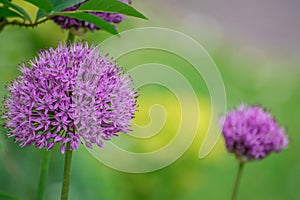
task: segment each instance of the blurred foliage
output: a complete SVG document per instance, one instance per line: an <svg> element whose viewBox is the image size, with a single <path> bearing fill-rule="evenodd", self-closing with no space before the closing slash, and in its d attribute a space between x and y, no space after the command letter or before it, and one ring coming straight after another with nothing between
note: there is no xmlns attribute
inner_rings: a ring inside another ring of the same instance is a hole
<svg viewBox="0 0 300 200"><path fill-rule="evenodd" d="M74 153L71 180L70 199L99 199L146 200L167 199L182 200L205 199L229 199L238 165L233 156L227 154L222 137L209 156L202 160L198 160L198 152L208 125L210 104L207 89L202 79L194 74L194 70L183 60L161 51L144 50L136 52L118 60L121 65L128 69L142 63L154 62L163 63L173 67L187 78L197 93L202 114L198 133L192 145L184 155L173 164L161 170L144 174L129 174L116 171L105 166L91 156L83 146ZM262 104L269 109L278 119L280 123L288 126L288 133L291 139L288 149L277 155L273 154L262 161L247 164L243 176L239 193L239 199L248 200L266 200L299 199L300 171L299 155L300 149L298 142L300 138L299 108L300 96L300 72L297 68L298 63L286 63L290 66L265 66L266 60L262 60L240 55L233 54L229 46L224 44L211 54L221 73L225 84L229 109L242 102L257 103ZM38 48L56 47L60 40L66 39L66 33L50 21L36 29L27 29L15 27L8 27L0 33L0 97L2 101L7 92L5 85L16 77L20 73L17 68L18 64L37 55ZM21 148L10 139L5 139L5 130L1 127L0 142L0 193L14 194L22 199L35 199L41 160L42 152L33 147ZM179 119L180 113L178 102L172 93L165 88L154 86L146 86L139 89L140 97L139 102L140 110L134 122L143 125L150 123L148 109L154 104L159 103L165 106L168 116L165 126L158 135L148 140L134 139L133 143L138 145L133 147L125 147L131 150L145 151L157 149L171 139ZM52 154L46 194L48 200L58 199L63 170L63 157L60 153L58 148L54 148ZM100 31L89 33L84 37L88 42L98 44L110 35ZM122 136L114 139L118 145L122 146L122 138L133 139L128 136ZM132 26L129 20L120 25L121 30Z"/></svg>

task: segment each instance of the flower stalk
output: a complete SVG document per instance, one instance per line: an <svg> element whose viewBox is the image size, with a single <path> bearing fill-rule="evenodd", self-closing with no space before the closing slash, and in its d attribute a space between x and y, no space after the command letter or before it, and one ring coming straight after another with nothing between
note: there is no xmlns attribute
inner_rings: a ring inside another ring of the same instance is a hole
<svg viewBox="0 0 300 200"><path fill-rule="evenodd" d="M61 195L61 200L68 200L68 196L70 180L71 166L72 154L72 150L70 148L70 143L67 143L67 146L65 154L65 161L64 172L62 188Z"/></svg>
<svg viewBox="0 0 300 200"><path fill-rule="evenodd" d="M70 43L74 42L75 38L75 36L70 30L68 33L67 40L67 44L72 44Z"/></svg>
<svg viewBox="0 0 300 200"><path fill-rule="evenodd" d="M244 164L243 162L239 162L239 166L237 176L235 182L233 191L232 196L232 200L236 200L239 186L240 184L241 177L243 172Z"/></svg>

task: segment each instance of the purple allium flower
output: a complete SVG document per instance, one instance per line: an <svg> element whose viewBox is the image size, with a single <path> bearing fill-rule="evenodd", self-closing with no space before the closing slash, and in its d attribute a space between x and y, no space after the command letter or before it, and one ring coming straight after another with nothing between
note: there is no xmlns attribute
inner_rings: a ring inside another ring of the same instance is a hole
<svg viewBox="0 0 300 200"><path fill-rule="evenodd" d="M99 30L100 28L88 22L86 22L69 17L61 16L56 16L51 19L55 22L55 23L59 25L64 29L68 29L75 28L73 29L77 30L80 28L85 28L89 30ZM89 12L89 13L99 17L110 23L112 23L117 24L121 22L126 18L125 15L116 13L98 12ZM88 1L89 0L86 0L81 3L75 5L69 8L62 10L65 11L72 11L76 10L84 3ZM130 4L132 2L129 0L118 0L122 2Z"/></svg>
<svg viewBox="0 0 300 200"><path fill-rule="evenodd" d="M14 137L15 141L20 143L20 146L28 146L32 144L39 148L51 149L55 143L61 143L61 152L64 153L66 149L66 145L69 141L71 150L76 150L80 142L84 143L87 147L92 148L93 144L103 147L103 140L108 140L119 132L129 133L130 120L135 116L137 94L133 88L131 79L127 74L112 61L108 59L108 55L101 57L95 46L89 47L87 43L78 43L68 46L61 44L55 49L50 48L44 51L40 51L38 57L30 60L28 64L24 63L19 67L22 73L8 88L10 95L4 100L4 118L9 132L8 137Z"/></svg>
<svg viewBox="0 0 300 200"><path fill-rule="evenodd" d="M230 112L225 118L221 120L223 125L222 132L226 142L226 146L229 152L234 153L239 160L243 162L250 160L256 160L261 159L267 156L272 152L279 152L287 146L288 142L288 138L285 132L285 129L280 127L276 121L271 115L270 113L259 106L255 105L256 106L247 107L244 103L236 109Z"/></svg>

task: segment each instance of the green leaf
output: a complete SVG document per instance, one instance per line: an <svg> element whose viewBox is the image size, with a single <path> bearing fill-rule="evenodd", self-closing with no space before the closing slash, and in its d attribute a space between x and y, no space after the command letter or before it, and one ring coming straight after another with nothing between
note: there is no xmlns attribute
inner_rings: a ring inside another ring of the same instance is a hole
<svg viewBox="0 0 300 200"><path fill-rule="evenodd" d="M67 16L70 17L84 21L86 21L93 24L110 33L115 34L119 34L113 25L98 17L92 14L84 13L72 13L62 12L57 15L63 16Z"/></svg>
<svg viewBox="0 0 300 200"><path fill-rule="evenodd" d="M46 12L49 13L53 10L53 6L50 2L49 0L24 0L36 6Z"/></svg>
<svg viewBox="0 0 300 200"><path fill-rule="evenodd" d="M73 6L84 1L85 0L50 0L51 3L53 7L53 11L52 15L53 14L57 13L65 9ZM40 8L36 14L36 21L46 16L44 12L43 12Z"/></svg>
<svg viewBox="0 0 300 200"><path fill-rule="evenodd" d="M50 0L53 6L54 13L55 12L59 12L67 8L69 8L79 3L84 2L84 0Z"/></svg>
<svg viewBox="0 0 300 200"><path fill-rule="evenodd" d="M148 19L144 15L132 7L125 3L121 2L118 0L89 0L89 1L80 6L77 10L87 11L102 12L107 12L118 13L126 15L140 18L144 19Z"/></svg>
<svg viewBox="0 0 300 200"><path fill-rule="evenodd" d="M45 13L40 9L37 10L39 11L37 11L35 20L37 21L42 18L45 17Z"/></svg>
<svg viewBox="0 0 300 200"><path fill-rule="evenodd" d="M11 8L17 11L23 15L25 20L27 20L31 21L30 17L26 11L22 8L21 7L16 5L17 4L14 4L7 0L0 0L0 3L2 3L6 6Z"/></svg>
<svg viewBox="0 0 300 200"><path fill-rule="evenodd" d="M6 17L4 18L9 17L20 17L24 19L23 16L22 16L18 13L8 9L9 8L4 7L0 7L0 17Z"/></svg>

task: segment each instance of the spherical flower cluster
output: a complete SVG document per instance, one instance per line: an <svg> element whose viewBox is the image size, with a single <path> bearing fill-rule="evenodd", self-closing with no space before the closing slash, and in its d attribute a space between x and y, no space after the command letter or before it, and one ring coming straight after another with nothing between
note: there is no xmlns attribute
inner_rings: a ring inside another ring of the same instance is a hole
<svg viewBox="0 0 300 200"><path fill-rule="evenodd" d="M255 106L247 107L244 103L236 109L230 112L225 118L221 120L221 124L223 124L222 133L225 139L226 145L229 152L234 153L239 161L243 162L251 160L256 160L264 158L272 152L278 152L287 147L288 142L288 138L285 133L285 129L280 127L274 118L267 111L256 105Z"/></svg>
<svg viewBox="0 0 300 200"><path fill-rule="evenodd" d="M88 22L83 21L69 17L61 16L56 16L51 19L55 22L55 23L59 25L64 29L69 29L73 28L77 30L81 28L85 28L89 30L99 30L100 28ZM121 22L125 19L125 15L116 13L98 12L88 12L110 23L117 24ZM72 11L76 10L84 3L88 1L89 0L86 0L81 3L75 5L69 8L62 10L65 11ZM124 3L130 3L130 0L118 0Z"/></svg>
<svg viewBox="0 0 300 200"><path fill-rule="evenodd" d="M76 43L68 46L61 44L55 49L40 51L38 57L33 59L27 64L23 63L20 67L22 73L8 88L10 95L4 100L4 118L9 132L8 137L14 137L15 141L20 143L20 146L28 146L32 144L39 148L45 148L49 150L57 143L61 143L61 152L64 153L66 149L66 144L70 143L70 150L76 150L80 142L84 143L87 147L92 148L93 144L97 144L99 147L103 147L103 140L108 140L119 132L129 132L130 121L135 115L137 94L132 86L132 82L129 76L111 60L107 56L101 56L97 49L93 46L89 47L87 43Z"/></svg>

